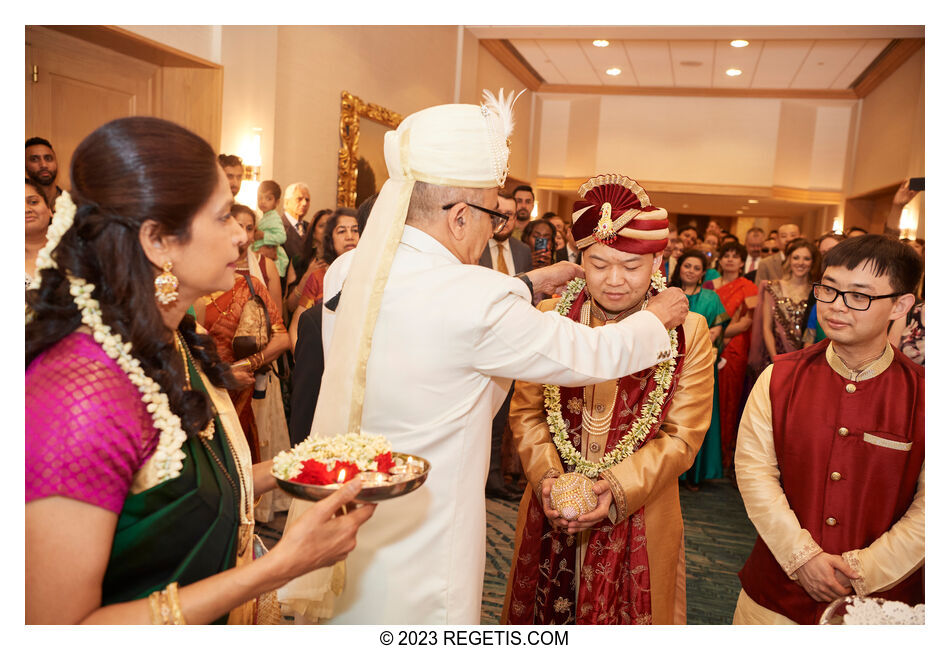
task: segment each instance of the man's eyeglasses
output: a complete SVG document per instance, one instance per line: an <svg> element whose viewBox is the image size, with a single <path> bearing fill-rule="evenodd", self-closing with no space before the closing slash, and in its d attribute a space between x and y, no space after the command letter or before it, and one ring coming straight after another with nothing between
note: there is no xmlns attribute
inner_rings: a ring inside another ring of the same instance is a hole
<svg viewBox="0 0 950 650"><path fill-rule="evenodd" d="M779 252L780 249L778 247L772 248L768 248L764 247L760 249L762 253L775 253Z"/></svg>
<svg viewBox="0 0 950 650"><path fill-rule="evenodd" d="M868 310L873 300L897 297L903 295L899 292L885 295L880 295L874 296L859 292L851 291L841 291L833 287L819 283L813 283L813 291L815 298L819 301L827 303L831 303L835 302L838 296L841 295L845 306L853 310L862 311Z"/></svg>
<svg viewBox="0 0 950 650"><path fill-rule="evenodd" d="M498 233L503 230L509 218L508 216L499 212L492 210L467 202L461 202L473 209L479 210L488 214L491 218L493 230L493 233ZM459 202L455 202L442 206L442 210L447 210L458 204Z"/></svg>

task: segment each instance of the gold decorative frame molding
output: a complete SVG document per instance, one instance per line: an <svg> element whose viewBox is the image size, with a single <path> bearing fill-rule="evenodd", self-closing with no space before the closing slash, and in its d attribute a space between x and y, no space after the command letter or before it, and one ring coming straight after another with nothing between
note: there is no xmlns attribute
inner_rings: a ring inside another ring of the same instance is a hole
<svg viewBox="0 0 950 650"><path fill-rule="evenodd" d="M379 105L366 102L344 90L341 94L340 125L341 146L338 158L338 182L337 205L344 207L355 207L357 189L357 167L361 118L366 118L394 129L401 123L403 116Z"/></svg>

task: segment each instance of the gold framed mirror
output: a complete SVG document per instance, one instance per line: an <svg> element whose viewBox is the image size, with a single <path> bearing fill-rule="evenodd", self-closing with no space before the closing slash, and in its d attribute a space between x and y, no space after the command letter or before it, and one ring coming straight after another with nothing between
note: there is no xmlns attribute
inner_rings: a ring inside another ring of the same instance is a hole
<svg viewBox="0 0 950 650"><path fill-rule="evenodd" d="M358 195L358 180L361 170L364 175L364 180L370 181L373 187L372 191L364 182L360 199L379 190L387 175L383 151L383 138L386 131L397 128L402 120L403 116L379 105L366 102L344 90L341 94L340 127L341 146L338 159L338 184L337 205L344 207L356 207ZM370 120L362 125L365 146L361 147L361 117Z"/></svg>

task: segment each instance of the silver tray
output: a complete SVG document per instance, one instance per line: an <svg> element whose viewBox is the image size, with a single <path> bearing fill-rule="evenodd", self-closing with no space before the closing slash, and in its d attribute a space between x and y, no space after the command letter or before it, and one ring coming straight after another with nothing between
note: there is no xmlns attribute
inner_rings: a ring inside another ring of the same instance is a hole
<svg viewBox="0 0 950 650"><path fill-rule="evenodd" d="M406 462L401 467L393 467L390 476L373 472L363 472L359 475L364 479L364 485L353 501L367 503L383 501L405 495L417 489L424 483L431 468L429 461L416 455L392 452L393 460L401 459ZM319 501L331 495L340 488L342 484L316 485L296 482L275 477L279 488L296 498L312 501ZM381 482L371 482L374 478Z"/></svg>

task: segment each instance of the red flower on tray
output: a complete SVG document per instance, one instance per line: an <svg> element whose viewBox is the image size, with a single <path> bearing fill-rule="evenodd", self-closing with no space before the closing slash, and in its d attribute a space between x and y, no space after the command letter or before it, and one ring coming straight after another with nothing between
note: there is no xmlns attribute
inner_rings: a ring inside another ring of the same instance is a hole
<svg viewBox="0 0 950 650"><path fill-rule="evenodd" d="M355 477L360 471L356 464L351 462L336 461L331 469L325 463L311 459L302 462L303 466L299 474L291 479L296 482L317 485L325 485L339 482L340 472L344 471L343 482Z"/></svg>
<svg viewBox="0 0 950 650"><path fill-rule="evenodd" d="M383 473L389 473L390 469L395 466L395 463L390 452L386 452L378 455L375 459L377 463L377 471Z"/></svg>
<svg viewBox="0 0 950 650"><path fill-rule="evenodd" d="M327 463L311 459L302 462L302 470L291 479L295 482L316 485L325 485L345 482L357 476L360 472L359 467L354 462L335 461L332 467L328 468ZM377 467L378 472L387 473L395 464L389 451L376 457ZM341 471L345 473L341 480Z"/></svg>

